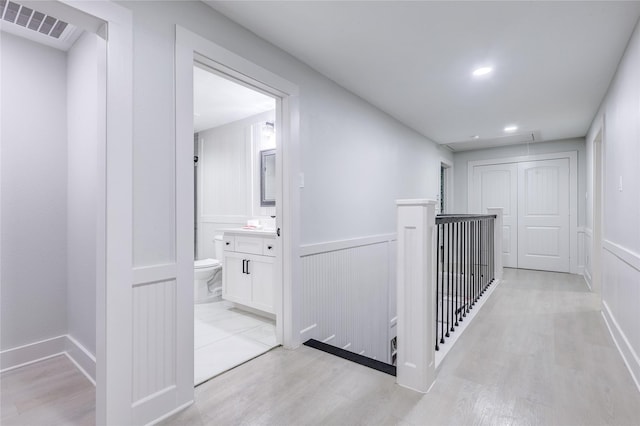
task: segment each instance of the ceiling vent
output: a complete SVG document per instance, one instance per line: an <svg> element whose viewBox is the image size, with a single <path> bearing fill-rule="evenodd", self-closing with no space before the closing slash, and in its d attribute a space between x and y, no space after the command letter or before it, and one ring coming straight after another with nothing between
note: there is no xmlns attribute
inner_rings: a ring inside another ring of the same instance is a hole
<svg viewBox="0 0 640 426"><path fill-rule="evenodd" d="M59 49L66 50L75 42L81 33L76 27L55 17L46 14L31 8L12 1L0 0L0 24L3 30Z"/></svg>

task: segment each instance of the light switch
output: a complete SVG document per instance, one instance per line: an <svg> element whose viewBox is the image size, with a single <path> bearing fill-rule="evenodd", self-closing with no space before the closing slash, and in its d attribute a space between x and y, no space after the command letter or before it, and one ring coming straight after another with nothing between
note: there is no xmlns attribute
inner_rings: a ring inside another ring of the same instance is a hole
<svg viewBox="0 0 640 426"><path fill-rule="evenodd" d="M622 192L623 190L623 179L621 175L619 177L619 184L618 188L619 192Z"/></svg>
<svg viewBox="0 0 640 426"><path fill-rule="evenodd" d="M304 179L304 173L300 172L302 173L299 173L299 188L304 188L305 184Z"/></svg>

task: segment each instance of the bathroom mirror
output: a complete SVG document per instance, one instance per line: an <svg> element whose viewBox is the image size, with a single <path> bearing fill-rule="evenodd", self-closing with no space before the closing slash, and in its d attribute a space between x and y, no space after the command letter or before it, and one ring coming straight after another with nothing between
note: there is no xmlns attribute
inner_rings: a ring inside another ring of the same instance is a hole
<svg viewBox="0 0 640 426"><path fill-rule="evenodd" d="M276 174L276 149L271 149L269 150L264 150L260 152L261 156L261 199L260 204L262 207L269 206L275 206L276 190L275 180Z"/></svg>

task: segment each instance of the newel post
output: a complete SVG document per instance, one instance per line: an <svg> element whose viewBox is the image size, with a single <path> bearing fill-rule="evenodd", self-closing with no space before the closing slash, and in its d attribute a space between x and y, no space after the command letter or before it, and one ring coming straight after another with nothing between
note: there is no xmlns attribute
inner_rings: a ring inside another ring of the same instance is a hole
<svg viewBox="0 0 640 426"><path fill-rule="evenodd" d="M436 200L397 200L397 207L397 383L401 386L425 393L429 390L435 379L435 279L436 245L434 232L435 228L435 212Z"/></svg>
<svg viewBox="0 0 640 426"><path fill-rule="evenodd" d="M503 207L498 207L496 208L487 208L488 214L496 216L494 227L494 268L495 280L501 280L503 275L503 257L502 259L503 250L502 246L503 240Z"/></svg>

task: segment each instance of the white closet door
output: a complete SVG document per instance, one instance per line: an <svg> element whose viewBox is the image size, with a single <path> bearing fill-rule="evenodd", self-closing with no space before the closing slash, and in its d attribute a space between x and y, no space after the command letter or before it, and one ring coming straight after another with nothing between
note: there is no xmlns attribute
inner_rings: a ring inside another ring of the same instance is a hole
<svg viewBox="0 0 640 426"><path fill-rule="evenodd" d="M513 163L475 166L473 172L473 193L468 213L477 214L486 214L487 208L498 207L503 207L503 266L508 267L518 268L518 205L517 201L518 181L518 163Z"/></svg>
<svg viewBox="0 0 640 426"><path fill-rule="evenodd" d="M518 268L565 272L569 272L570 268L569 256L570 250L569 201L570 197L569 184L569 159L561 159L524 162L518 164Z"/></svg>

